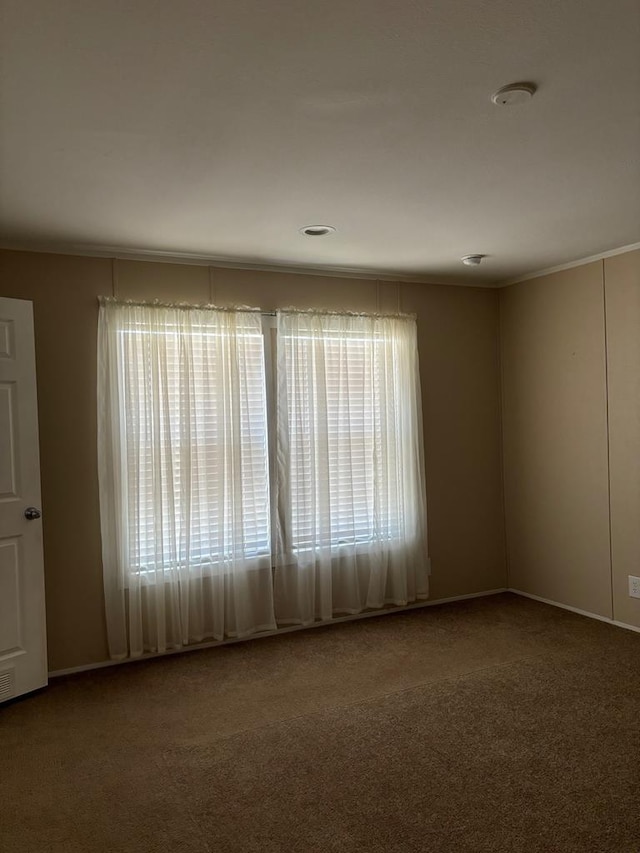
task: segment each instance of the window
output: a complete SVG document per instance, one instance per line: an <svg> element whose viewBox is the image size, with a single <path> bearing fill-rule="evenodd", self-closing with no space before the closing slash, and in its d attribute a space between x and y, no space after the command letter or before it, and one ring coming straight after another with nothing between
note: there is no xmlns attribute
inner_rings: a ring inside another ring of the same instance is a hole
<svg viewBox="0 0 640 853"><path fill-rule="evenodd" d="M289 433L289 460L291 484L291 547L295 550L314 548L319 543L334 546L390 541L403 536L403 504L392 481L399 477L401 426L398 417L402 401L398 399L400 387L400 360L395 357L396 337L385 330L381 319L330 315L320 326L310 315L295 315L284 322L279 338L287 387L286 426ZM318 456L324 449L325 457L322 471L314 471ZM318 500L319 488L325 487L324 500Z"/></svg>
<svg viewBox="0 0 640 853"><path fill-rule="evenodd" d="M427 595L426 520L415 321L399 318L288 312L277 313L275 383L268 382L261 317L257 311L226 311L178 306L136 305L102 301L99 338L99 457L105 591L110 641L113 657L172 647L208 637L238 636L289 622L302 624L391 602L399 604Z"/></svg>
<svg viewBox="0 0 640 853"><path fill-rule="evenodd" d="M158 568L203 566L212 569L233 557L247 560L270 553L270 530L263 336L256 315L242 315L231 329L228 314L221 325L210 311L195 319L181 311L180 322L165 322L161 329L152 326L141 317L117 331L123 415L121 439L125 453L127 541L127 571L152 573ZM227 394L229 382L237 385L238 395Z"/></svg>

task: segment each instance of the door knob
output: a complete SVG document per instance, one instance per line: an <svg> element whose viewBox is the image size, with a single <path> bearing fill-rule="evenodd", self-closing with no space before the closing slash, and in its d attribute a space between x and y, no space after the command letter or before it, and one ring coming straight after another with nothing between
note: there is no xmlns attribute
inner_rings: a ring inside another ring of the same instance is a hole
<svg viewBox="0 0 640 853"><path fill-rule="evenodd" d="M41 512L37 508L33 507L27 507L24 512L24 517L28 520L35 520L41 518Z"/></svg>

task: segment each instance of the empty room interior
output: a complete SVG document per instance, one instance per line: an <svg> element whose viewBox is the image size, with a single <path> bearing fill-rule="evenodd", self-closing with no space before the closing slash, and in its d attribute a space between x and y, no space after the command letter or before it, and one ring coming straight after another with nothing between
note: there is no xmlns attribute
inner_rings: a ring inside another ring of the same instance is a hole
<svg viewBox="0 0 640 853"><path fill-rule="evenodd" d="M3 0L0 153L0 844L1 853L338 853L639 853L640 833L640 6L636 0L449 2L442 0L330 0L323 4L245 0Z"/></svg>

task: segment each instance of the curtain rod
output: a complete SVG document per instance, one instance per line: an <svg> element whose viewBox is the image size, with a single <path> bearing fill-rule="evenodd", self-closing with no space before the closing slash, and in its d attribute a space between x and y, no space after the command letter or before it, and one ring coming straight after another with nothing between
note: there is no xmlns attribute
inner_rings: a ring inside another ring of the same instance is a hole
<svg viewBox="0 0 640 853"><path fill-rule="evenodd" d="M220 311L253 313L262 316L276 317L279 311L289 314L364 317L392 318L397 319L416 319L416 315L402 312L364 312L315 309L298 309L294 307L290 307L269 311L262 311L258 308L240 305L236 306L218 306L210 304L198 304L175 302L166 302L159 300L152 301L123 299L117 297L100 295L97 299L101 305L108 304L114 304L155 308L161 307L187 310L192 309L207 309Z"/></svg>

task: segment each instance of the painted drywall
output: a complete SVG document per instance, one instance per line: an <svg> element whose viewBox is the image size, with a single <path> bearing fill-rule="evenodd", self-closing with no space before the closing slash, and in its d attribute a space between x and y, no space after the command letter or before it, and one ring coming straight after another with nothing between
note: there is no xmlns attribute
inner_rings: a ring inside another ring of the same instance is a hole
<svg viewBox="0 0 640 853"><path fill-rule="evenodd" d="M252 271L23 252L0 251L0 295L34 300L38 380L49 657L49 669L56 670L107 660L103 604L96 455L96 343L98 296L115 294L119 297L258 305L265 310L292 305L359 310L405 310L417 312L423 393L430 546L433 567L432 600L506 586L502 500L498 350L498 291L486 289L404 284L368 280Z"/></svg>
<svg viewBox="0 0 640 853"><path fill-rule="evenodd" d="M442 598L501 587L502 574L495 569L504 564L504 528L501 466L499 360L496 305L490 297L491 292L468 288L417 286L402 287L402 309L418 315L420 364L423 396L430 548L433 564L431 597Z"/></svg>
<svg viewBox="0 0 640 853"><path fill-rule="evenodd" d="M0 295L33 300L34 306L44 541L47 630L50 669L103 660L106 656L96 458L96 351L97 295L111 292L111 261L99 259L3 252L0 256Z"/></svg>
<svg viewBox="0 0 640 853"><path fill-rule="evenodd" d="M605 617L612 617L609 525L606 374L603 272L602 261L507 287L500 291L500 315L503 415L504 484L509 586L516 589Z"/></svg>
<svg viewBox="0 0 640 853"><path fill-rule="evenodd" d="M640 576L640 250L605 259L604 263L608 372L612 571L614 616L616 620L640 628L640 599L630 598L628 592L628 575Z"/></svg>

